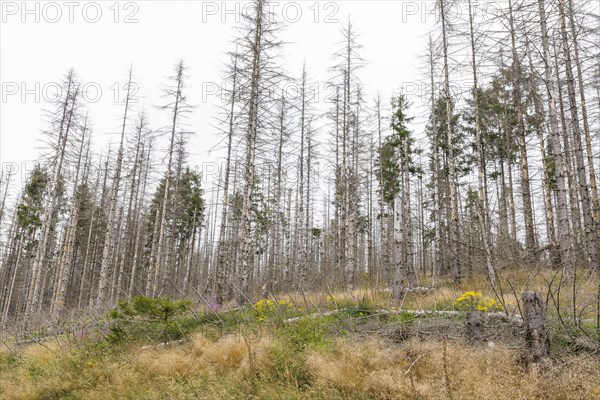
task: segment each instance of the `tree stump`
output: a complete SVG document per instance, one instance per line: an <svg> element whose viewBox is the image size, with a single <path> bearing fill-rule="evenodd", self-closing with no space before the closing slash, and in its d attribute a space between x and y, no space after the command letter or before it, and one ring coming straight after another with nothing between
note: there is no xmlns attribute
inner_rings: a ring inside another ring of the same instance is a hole
<svg viewBox="0 0 600 400"><path fill-rule="evenodd" d="M541 294L537 292L529 291L522 295L523 306L524 314L523 318L526 331L526 343L529 354L529 360L532 362L537 362L549 356L550 350L550 343L547 329L545 321L545 317L544 306Z"/></svg>
<svg viewBox="0 0 600 400"><path fill-rule="evenodd" d="M486 342L484 330L484 325L482 316L481 312L472 311L467 313L466 319L467 335L468 340L471 345L481 345Z"/></svg>

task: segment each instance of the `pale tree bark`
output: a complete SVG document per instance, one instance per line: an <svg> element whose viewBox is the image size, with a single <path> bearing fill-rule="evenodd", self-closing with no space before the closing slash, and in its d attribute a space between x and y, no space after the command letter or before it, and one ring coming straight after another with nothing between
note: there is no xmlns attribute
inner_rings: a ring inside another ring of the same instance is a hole
<svg viewBox="0 0 600 400"><path fill-rule="evenodd" d="M431 164L433 187L433 208L432 212L435 226L432 271L432 284L435 286L437 274L441 273L442 265L442 224L440 188L440 171L439 152L437 138L434 136L431 141ZM435 82L435 46L432 38L430 35L427 49L428 53L428 61L430 85L430 105L431 125L435 128L437 124Z"/></svg>
<svg viewBox="0 0 600 400"><path fill-rule="evenodd" d="M550 137L555 165L556 196L556 200L558 232L557 238L560 251L561 261L569 268L572 261L571 252L571 238L567 207L567 190L565 184L565 162L563 148L560 137L560 132L558 123L557 100L552 69L552 63L550 53L550 47L549 43L545 0L538 0L538 5L542 38L542 43L544 67L544 81L548 97L549 127Z"/></svg>
<svg viewBox="0 0 600 400"><path fill-rule="evenodd" d="M374 197L374 187L375 175L374 171L375 165L375 153L379 151L379 147L376 147L374 141L375 135L371 134L369 137L369 146L368 150L369 156L366 174L367 196L367 240L367 248L366 263L370 284L376 284L377 273L375 248L374 243L376 236L376 225L374 222L374 203L379 203Z"/></svg>
<svg viewBox="0 0 600 400"><path fill-rule="evenodd" d="M556 232L553 201L551 186L552 186L552 180L548 169L546 140L547 140L544 130L544 121L546 117L546 113L539 94L537 77L530 51L529 41L526 36L526 51L529 63L530 96L532 97L534 105L534 128L538 137L540 150L540 158L542 162L542 169L543 173L542 188L544 200L544 211L546 230L547 243L550 247L550 260L553 265L560 266L560 254L556 245Z"/></svg>
<svg viewBox="0 0 600 400"><path fill-rule="evenodd" d="M6 322L9 314L14 290L14 283L20 268L21 258L26 240L30 240L35 236L35 231L26 235L25 229L19 226L18 221L18 213L15 209L7 234L8 241L2 255L2 261L0 264L0 282L3 286L0 286L0 323ZM21 204L23 194L17 198L16 204Z"/></svg>
<svg viewBox="0 0 600 400"><path fill-rule="evenodd" d="M168 296L173 296L176 290L176 286L178 259L176 247L177 241L178 201L180 200L181 180L185 155L183 147L185 143L181 135L177 143L176 154L176 165L174 179L173 194L170 203L170 209L168 213L172 218L171 225L168 229L170 233L165 253L165 264L160 277L160 282L162 282L161 292ZM210 268L210 252L206 250L206 267ZM215 200L212 204L216 204Z"/></svg>
<svg viewBox="0 0 600 400"><path fill-rule="evenodd" d="M255 164L257 139L261 76L261 64L263 52L263 31L265 22L263 20L266 6L263 0L255 0L256 12L253 23L253 37L251 38L253 51L252 58L248 120L248 125L246 135L246 152L242 212L242 223L240 240L241 246L240 250L241 254L240 286L238 299L239 303L246 303L249 293L249 281L254 263L253 256L251 232L251 211L255 181Z"/></svg>
<svg viewBox="0 0 600 400"><path fill-rule="evenodd" d="M88 118L87 115L83 124L80 141L78 156L73 184L73 195L69 212L67 225L57 269L57 283L53 295L51 311L54 320L57 320L65 310L65 303L67 295L68 286L72 273L72 265L74 257L76 243L76 232L81 204L81 200L78 188L82 161L84 150L87 144L87 153L83 171L84 181L87 181L87 169L89 153L89 138L92 137L87 124Z"/></svg>
<svg viewBox="0 0 600 400"><path fill-rule="evenodd" d="M358 246L357 239L357 230L359 201L358 190L358 164L357 159L358 153L358 141L360 97L360 83L355 75L356 70L361 67L363 61L358 54L359 46L357 42L357 34L350 20L342 29L344 40L343 48L337 54L340 63L336 67L342 79L341 99L341 116L336 109L336 122L341 123L342 153L340 180L343 185L343 202L341 219L343 243L340 243L340 248L343 252L344 279L348 290L352 290L356 282L356 271ZM353 100L358 110L353 113L352 108ZM353 116L355 120L354 126L355 130L352 133Z"/></svg>
<svg viewBox="0 0 600 400"><path fill-rule="evenodd" d="M150 163L152 152L152 145L150 141L148 141L142 150L141 159L145 158L145 163L140 169L140 179L142 182L142 187L139 197L136 201L136 208L135 212L136 218L136 223L134 229L135 234L133 241L133 257L131 271L127 293L128 298L132 297L136 288L136 284L138 279L138 270L140 262L140 253L144 250L140 249L142 241L144 237L143 232L143 217L141 211L146 192L149 173ZM141 288L138 289L141 293Z"/></svg>
<svg viewBox="0 0 600 400"><path fill-rule="evenodd" d="M164 259L164 247L165 233L167 221L167 209L169 205L170 195L171 178L173 165L173 156L175 151L176 137L178 130L179 119L185 110L185 96L183 96L185 67L183 61L179 61L175 68L175 75L172 79L174 82L174 88L167 89L166 94L173 98L172 104L162 107L171 111L171 123L169 131L169 145L167 153L167 167L165 175L164 193L160 207L160 217L157 232L157 239L156 247L151 256L151 272L148 277L146 290L152 297L156 297L159 293L159 285L165 282L159 282L162 275L162 266Z"/></svg>
<svg viewBox="0 0 600 400"><path fill-rule="evenodd" d="M493 286L496 282L496 273L493 265L488 221L489 220L488 209L488 197L485 185L485 166L483 156L483 141L481 129L479 98L479 94L478 73L476 55L476 43L474 21L474 15L471 0L468 1L469 14L469 26L472 70L473 80L473 87L475 123L476 159L478 171L477 175L478 181L478 189L477 210L480 227L482 235L482 239L485 255L485 263L489 280Z"/></svg>
<svg viewBox="0 0 600 400"><path fill-rule="evenodd" d="M458 199L458 191L457 184L456 167L454 155L454 129L452 121L453 109L450 88L449 55L449 50L447 30L447 19L446 0L440 0L440 7L442 30L444 70L444 94L446 105L446 132L448 175L450 196L449 200L450 206L450 216L448 221L448 225L451 255L451 262L453 277L456 282L461 281L460 253L459 232Z"/></svg>
<svg viewBox="0 0 600 400"><path fill-rule="evenodd" d="M342 271L344 267L345 257L345 209L344 204L345 198L344 194L343 167L341 160L345 151L345 143L344 139L341 135L341 126L340 107L341 103L340 96L340 87L337 85L335 86L336 94L334 101L335 113L334 111L335 141L335 176L334 199L335 209L334 214L334 254L335 260L334 267L336 275L342 276Z"/></svg>
<svg viewBox="0 0 600 400"><path fill-rule="evenodd" d="M594 223L594 218L591 204L590 189L587 180L586 168L584 162L581 133L577 108L578 108L576 96L569 40L566 23L565 6L565 0L558 0L563 57L567 79L567 89L568 99L571 116L571 124L573 135L573 143L575 152L576 174L583 214L586 260L590 269L596 269L598 264L597 253L597 241Z"/></svg>
<svg viewBox="0 0 600 400"><path fill-rule="evenodd" d="M306 166L306 207L304 227L304 252L305 262L307 265L307 270L309 266L314 273L316 266L312 255L312 249L313 247L311 242L312 238L311 228L312 228L312 211L311 203L312 199L311 194L311 174L313 152L312 137L313 133L311 124L312 120L312 115L310 121L309 121L306 133L306 149L307 153Z"/></svg>
<svg viewBox="0 0 600 400"><path fill-rule="evenodd" d="M504 199L504 209L506 216L506 227L511 228L504 231L508 233L511 248L517 243L517 233L516 210L514 191L513 166L514 162L513 157L512 144L514 139L512 135L510 120L508 113L510 99L508 94L504 91L500 99L503 106L502 117L502 123L504 146L504 156L500 160L500 165L502 177L502 197ZM501 52L500 57L500 66L502 70L506 69L503 55Z"/></svg>
<svg viewBox="0 0 600 400"><path fill-rule="evenodd" d="M284 92L282 90L277 126L277 140L275 160L275 178L272 199L275 216L275 221L271 222L270 230L272 240L267 268L266 294L270 295L275 291L279 291L279 281L282 274L275 272L275 264L283 262L282 253L286 251L282 243L282 235L285 230L285 211L282 205L282 197L285 204L285 194L282 187L283 181L284 146L288 136L286 127L287 119L286 113L288 107Z"/></svg>
<svg viewBox="0 0 600 400"><path fill-rule="evenodd" d="M248 302L250 291L250 281L255 268L255 263L252 226L254 194L257 183L256 172L256 156L258 143L262 136L262 132L269 119L267 102L273 100L266 97L264 91L265 85L273 85L279 74L275 65L273 52L279 45L274 36L277 26L269 2L265 0L254 0L252 10L255 13L251 16L246 15L247 25L247 33L243 40L243 48L249 53L245 56L247 64L245 73L248 74L247 88L249 92L247 102L247 125L245 135L245 151L241 217L240 246L240 263L239 286L237 296L238 302L243 303Z"/></svg>
<svg viewBox="0 0 600 400"><path fill-rule="evenodd" d="M389 253L389 245L387 239L387 222L385 205L383 184L384 180L383 169L380 165L379 172L379 179L378 202L379 224L380 246L380 259L378 271L382 276L376 276L376 283L382 277L386 285L390 276L390 271L391 263ZM382 108L380 95L378 94L375 104L375 108L377 129L377 135L378 157L381 161L383 157L382 124Z"/></svg>
<svg viewBox="0 0 600 400"><path fill-rule="evenodd" d="M90 276L86 291L88 307L92 308L96 306L98 284L99 282L99 269L95 267L99 264L101 265L103 245L107 229L107 225L104 217L106 216L105 211L110 203L111 186L109 182L111 163L111 157L112 147L109 146L103 171L101 197L98 209L98 224L95 232L93 248L90 261Z"/></svg>
<svg viewBox="0 0 600 400"><path fill-rule="evenodd" d="M578 261L583 258L584 245L583 232L579 202L578 187L574 171L573 148L569 137L568 126L565 109L564 92L563 84L561 78L558 57L558 51L554 56L554 63L556 71L556 76L558 99L560 113L561 137L563 148L565 172L569 197L570 219L572 226L571 231L573 235L572 244L572 258ZM574 262L567 262L565 266L570 273L570 267L574 266Z"/></svg>
<svg viewBox="0 0 600 400"><path fill-rule="evenodd" d="M45 274L43 268L47 265L48 257L51 246L51 236L54 228L59 199L61 195L61 186L60 182L69 139L77 119L76 113L79 96L79 86L75 79L74 71L70 70L64 83L65 95L61 101L59 114L56 151L53 162L53 170L50 183L50 197L47 204L44 208L40 238L32 268L31 278L23 323L27 326L31 314L39 310L43 295L43 278Z"/></svg>
<svg viewBox="0 0 600 400"><path fill-rule="evenodd" d="M113 250L113 244L116 225L115 227L116 210L121 180L122 167L124 154L124 142L127 125L131 91L133 68L130 68L129 73L126 93L124 113L121 127L119 147L118 147L110 197L109 204L107 225L103 247L102 254L99 283L96 304L97 307L103 307L107 306L109 287L111 275L112 264L111 254Z"/></svg>
<svg viewBox="0 0 600 400"><path fill-rule="evenodd" d="M393 254L394 264L394 275L392 287L392 296L396 304L400 303L404 295L406 287L405 286L407 276L404 263L404 256L403 252L404 248L403 243L405 239L403 230L405 223L403 220L403 207L402 196L400 193L394 197L394 205L393 209L394 215L394 223L393 227L394 233L394 250Z"/></svg>
<svg viewBox="0 0 600 400"><path fill-rule="evenodd" d="M416 282L417 276L414 263L414 244L411 201L412 203L411 192L411 179L410 165L412 164L411 155L411 137L406 137L402 144L402 202L404 247L404 267L406 271L409 285L413 286Z"/></svg>
<svg viewBox="0 0 600 400"><path fill-rule="evenodd" d="M307 96L306 92L307 80L306 64L304 63L302 71L300 83L300 122L299 131L300 129L298 164L298 196L296 217L296 221L295 225L296 229L295 235L296 251L295 256L299 271L299 280L298 285L304 290L306 286L308 268L305 249L306 243L305 244L306 235L304 221L305 223L305 166L306 116Z"/></svg>
<svg viewBox="0 0 600 400"><path fill-rule="evenodd" d="M142 112L139 117L135 130L134 154L131 175L131 179L127 209L125 227L125 248L119 256L118 280L116 286L112 289L111 301L115 301L117 296L128 293L124 287L126 269L133 269L131 254L136 250L133 246L136 225L134 218L140 217L135 211L139 197L140 184L143 158L144 154L144 140L147 128L146 114Z"/></svg>
<svg viewBox="0 0 600 400"><path fill-rule="evenodd" d="M532 267L536 261L536 243L530 180L525 121L525 113L523 105L523 95L521 86L522 76L522 71L521 62L517 53L515 21L514 16L512 0L509 0L508 10L509 12L509 28L511 40L512 67L513 99L514 105L517 111L517 121L518 133L517 140L519 149L520 183L521 194L525 227L525 238L526 258Z"/></svg>
<svg viewBox="0 0 600 400"><path fill-rule="evenodd" d="M89 287L85 287L88 283L88 272L90 267L95 240L98 230L94 228L97 223L95 216L100 212L92 207L86 244L86 250L82 264L82 270L79 285L77 307L79 309L83 308L85 303L84 297L88 294ZM95 182L94 190L92 195L92 199L95 205L100 187L102 166L102 155L99 159L99 164L97 168L97 176ZM107 164L108 160L109 156L107 156Z"/></svg>
<svg viewBox="0 0 600 400"><path fill-rule="evenodd" d="M231 161L235 120L236 100L238 85L238 53L233 54L232 81L232 88L229 101L230 107L228 116L227 149L225 164L225 170L223 174L223 193L220 224L219 229L219 237L217 247L217 259L215 267L216 281L216 300L217 304L223 304L225 291L224 288L227 279L226 268L227 255L225 245L229 208L229 184L231 172Z"/></svg>
<svg viewBox="0 0 600 400"><path fill-rule="evenodd" d="M0 172L5 181L0 180L0 187L4 182L5 188L2 194L2 200L0 203L0 226L1 226L5 214L5 210L6 200L8 195L13 173L12 169L7 171L5 176L3 168ZM6 178L3 177L6 176Z"/></svg>
<svg viewBox="0 0 600 400"><path fill-rule="evenodd" d="M580 49L578 35L578 30L575 21L575 13L573 0L568 0L569 19L571 34L571 39L574 55L574 61L576 69L580 101L581 117L582 117L588 173L590 181L590 189L593 208L592 211L595 228L595 232L598 232L598 226L600 223L600 202L597 185L592 145L585 89L580 53Z"/></svg>

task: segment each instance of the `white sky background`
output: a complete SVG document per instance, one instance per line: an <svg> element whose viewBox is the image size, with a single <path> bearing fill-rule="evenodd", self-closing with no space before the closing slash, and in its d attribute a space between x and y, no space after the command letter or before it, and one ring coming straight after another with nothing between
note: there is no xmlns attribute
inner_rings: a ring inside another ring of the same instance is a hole
<svg viewBox="0 0 600 400"><path fill-rule="evenodd" d="M122 102L114 102L115 89L120 87L121 101L129 65L134 64L134 79L140 88L135 113L143 106L149 113L151 127L157 128L167 124L167 115L152 107L162 103L160 92L177 59L183 58L189 67L188 98L196 107L188 122L195 133L188 146L190 165L202 167L202 163L216 161L218 154L208 154L208 150L219 140L216 129L211 126L218 97L202 91L221 82L219 77L222 64L227 58L224 53L232 49L231 41L236 35L236 16L223 14L224 5L231 10L243 7L246 2L234 2L144 0L132 2L121 1L75 2L72 15L73 23L69 22L69 6L64 2L27 1L26 6L33 13L25 14L23 2L1 1L2 17L0 28L0 80L2 84L2 97L0 105L0 161L5 168L8 163L17 163L20 169L30 170L40 153L41 130L47 128L43 110L48 107L43 90L44 86L60 81L67 69L73 67L83 82L89 84L88 100L96 98L95 88L100 88L101 94L96 102L88 104L94 128L94 148L98 153L110 142L116 142L123 110ZM297 77L305 58L313 81L325 82L329 75L328 69L333 64L332 55L341 39L340 26L350 16L360 35L359 41L363 46L362 55L369 64L359 74L364 84L369 102L380 90L386 105L392 93L408 83L422 80L419 57L423 54L425 36L434 22L434 16L425 14L434 2L382 1L357 0L353 1L320 2L311 1L281 2L275 10L281 16L285 7L288 19L298 19L282 32L282 39L291 43L284 48L283 66ZM97 23L88 22L95 17L97 7L103 12ZM62 16L58 22L50 23L56 16L56 10L61 10ZM123 23L128 15L139 22ZM202 13L215 10L215 16ZM301 15L296 18L296 10L301 10ZM115 22L117 7L120 12Z"/></svg>

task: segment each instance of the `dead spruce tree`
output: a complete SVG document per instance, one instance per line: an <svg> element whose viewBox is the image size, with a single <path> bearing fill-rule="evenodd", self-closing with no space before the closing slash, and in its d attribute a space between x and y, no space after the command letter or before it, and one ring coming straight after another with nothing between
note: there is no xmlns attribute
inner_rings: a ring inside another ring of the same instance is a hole
<svg viewBox="0 0 600 400"><path fill-rule="evenodd" d="M359 52L361 46L357 41L358 35L350 20L342 28L342 40L335 55L337 63L332 69L335 74L333 80L336 91L334 118L336 137L336 167L337 175L335 184L336 204L339 214L340 233L338 237L336 247L337 257L340 261L340 273L343 268L343 280L349 290L353 289L356 283L356 266L358 254L357 237L359 203L358 188L358 166L356 159L358 152L358 142L354 133L358 134L358 128L353 133L353 128L358 120L356 109L360 102L361 83L356 72L365 64Z"/></svg>
<svg viewBox="0 0 600 400"><path fill-rule="evenodd" d="M238 41L240 57L240 69L243 73L243 87L247 88L246 99L248 105L247 114L247 125L244 136L245 144L244 170L241 214L239 286L235 297L242 303L246 302L250 293L250 282L254 269L254 257L252 223L252 212L257 181L256 170L257 146L269 121L269 106L273 99L269 97L269 87L276 87L281 76L276 65L276 51L281 45L275 35L278 28L278 23L275 19L270 3L266 0L254 0L249 8L253 14L243 14L244 24L242 30L243 36Z"/></svg>
<svg viewBox="0 0 600 400"><path fill-rule="evenodd" d="M223 304L228 271L229 271L228 264L228 255L226 247L226 238L229 215L229 202L230 182L232 162L232 152L236 122L236 113L238 110L239 93L238 68L238 53L236 51L230 56L232 65L225 78L231 81L231 87L230 91L222 94L222 96L227 96L227 101L229 108L224 110L226 114L224 119L220 121L225 127L224 132L226 135L226 148L225 168L220 178L223 179L221 216L219 228L219 234L217 246L217 253L215 267L215 292L217 304Z"/></svg>
<svg viewBox="0 0 600 400"><path fill-rule="evenodd" d="M65 161L69 148L68 144L76 133L79 117L80 86L74 71L70 70L62 83L61 96L55 102L56 110L50 112L51 129L46 131L51 141L52 151L50 163L52 169L47 199L42 218L41 233L32 267L23 323L27 325L32 314L40 310L43 302L44 284L50 271L48 266L54 244L55 229L57 221L57 216L64 187L62 177L64 173Z"/></svg>
<svg viewBox="0 0 600 400"><path fill-rule="evenodd" d="M564 153L558 123L557 96L553 73L553 64L550 51L550 47L545 0L538 0L538 8L541 33L542 51L543 49L542 58L544 65L544 73L543 78L547 93L548 111L549 122L548 126L553 158L555 163L556 197L556 211L558 227L558 244L560 251L561 262L565 264L569 270L573 261L572 255L571 242L570 226L568 218L567 201L567 192L565 178L566 174Z"/></svg>
<svg viewBox="0 0 600 400"><path fill-rule="evenodd" d="M456 169L456 161L454 155L454 125L452 120L453 112L453 103L450 88L449 41L449 28L448 19L449 9L447 4L447 0L439 0L439 7L442 36L443 66L443 94L446 107L445 114L446 138L449 190L449 203L450 213L448 221L449 242L451 265L453 277L456 282L460 282L462 275L460 261L461 246L459 240L460 231L459 222L458 193L458 183Z"/></svg>
<svg viewBox="0 0 600 400"><path fill-rule="evenodd" d="M125 137L127 128L129 107L130 107L132 83L133 68L129 68L128 81L126 85L126 93L123 117L120 132L120 136L113 176L108 208L108 216L105 236L102 250L102 254L99 283L96 302L96 307L103 307L107 306L107 299L109 291L110 279L114 269L113 244L116 228L116 211L119 191L121 184L121 177L123 165Z"/></svg>
<svg viewBox="0 0 600 400"><path fill-rule="evenodd" d="M586 256L586 260L590 269L596 269L598 265L597 244L597 236L595 228L594 218L587 171L584 160L582 139L580 123L580 119L577 111L578 107L573 70L571 50L569 43L570 42L567 27L567 10L565 6L565 0L559 0L558 3L560 23L560 29L562 45L562 55L565 68L568 104L571 116L571 122L572 136L576 169L576 174L583 217L584 239L584 247Z"/></svg>
<svg viewBox="0 0 600 400"><path fill-rule="evenodd" d="M173 169L174 157L176 150L178 134L184 131L183 127L184 121L191 110L191 106L187 103L187 99L184 93L186 74L185 76L186 68L184 63L182 59L176 63L174 70L175 74L169 78L171 84L163 89L163 96L168 98L168 103L159 108L170 113L171 118L171 122L166 131L169 137L169 142L166 156L167 160L163 196L160 207L160 211L156 213L155 227L153 238L150 260L150 270L147 281L146 288L146 295L156 297L164 284L161 280L163 265L165 261L164 247L165 243L165 233L167 222L167 214L170 201L170 192Z"/></svg>
<svg viewBox="0 0 600 400"><path fill-rule="evenodd" d="M88 116L85 116L81 130L81 134L79 138L79 147L75 169L75 175L73 179L73 194L68 214L66 226L57 267L51 307L51 311L54 320L58 320L60 314L65 312L65 304L73 271L73 261L75 257L76 249L76 241L77 225L79 221L79 213L82 207L82 193L79 192L80 178L81 176L85 182L87 179L87 171L89 155L89 149L91 133L88 124ZM84 152L86 153L84 162Z"/></svg>
<svg viewBox="0 0 600 400"><path fill-rule="evenodd" d="M493 262L489 230L488 199L485 176L486 172L483 149L483 142L480 119L479 94L479 82L478 67L476 49L478 45L475 33L475 19L472 1L468 0L469 32L469 36L473 82L473 89L472 87L475 119L475 147L477 167L478 198L477 209L485 254L485 263L489 280L493 286L496 281L496 274Z"/></svg>

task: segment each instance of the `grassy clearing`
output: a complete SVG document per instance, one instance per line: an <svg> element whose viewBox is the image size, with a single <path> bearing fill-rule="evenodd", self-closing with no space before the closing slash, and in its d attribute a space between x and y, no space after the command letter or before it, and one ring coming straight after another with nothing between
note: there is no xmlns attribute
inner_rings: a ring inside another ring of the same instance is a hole
<svg viewBox="0 0 600 400"><path fill-rule="evenodd" d="M550 325L553 348L553 358L537 366L526 366L522 361L522 330L506 322L488 321L493 346L474 348L463 342L464 320L461 316L420 318L408 313L380 314L379 309L393 309L389 292L364 288L349 292L295 293L275 299L264 299L253 307L212 313L195 310L176 313L171 303L130 303L106 321L107 325L84 337L72 336L21 347L0 347L0 399L452 399L463 398L486 399L600 399L600 360L594 352L598 342L593 322L583 327L569 326L572 307L567 298L558 308L565 319L561 325L553 318ZM495 296L484 279L470 279L457 287L443 286L431 292L409 294L402 305L403 309L453 310L457 298L465 291L476 290L490 297ZM545 292L554 275L550 270L535 276L512 270L511 277L501 276L505 283L511 281L516 291L531 289ZM577 281L578 301L593 301L597 293L597 284L580 274ZM506 301L517 311L517 297L506 292ZM183 340L162 346L164 340ZM556 317L559 311L550 307L548 311ZM289 324L288 318L305 316Z"/></svg>
<svg viewBox="0 0 600 400"><path fill-rule="evenodd" d="M55 346L31 346L16 358L2 354L0 386L3 399L243 399L430 399L469 398L484 399L583 399L600 398L600 360L590 355L564 355L536 369L527 369L519 361L520 351L504 347L474 349L457 340L447 343L445 357L443 341L423 341L412 339L398 345L386 340L358 340L353 335L331 338L321 332L318 325L327 323L314 319L307 325L255 331L253 336L228 334L216 339L209 333L198 332L182 345L143 349L133 347L108 356L92 355L85 352L61 349Z"/></svg>

